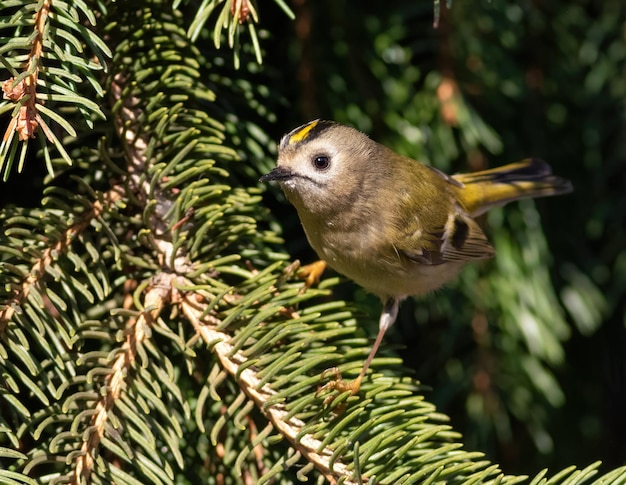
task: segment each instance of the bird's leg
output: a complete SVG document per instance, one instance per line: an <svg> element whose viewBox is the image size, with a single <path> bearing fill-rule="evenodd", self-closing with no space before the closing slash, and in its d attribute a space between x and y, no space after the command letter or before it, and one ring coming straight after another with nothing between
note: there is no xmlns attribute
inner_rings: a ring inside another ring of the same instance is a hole
<svg viewBox="0 0 626 485"><path fill-rule="evenodd" d="M401 299L391 297L385 301L379 322L379 329L378 334L371 350L357 378L351 381L347 382L342 379L339 369L335 367L327 370L321 376L329 372L335 374L335 380L331 381L323 386L318 392L330 390L337 390L341 392L350 391L351 395L355 395L359 390L363 379L382 341L383 337L387 330L396 320Z"/></svg>

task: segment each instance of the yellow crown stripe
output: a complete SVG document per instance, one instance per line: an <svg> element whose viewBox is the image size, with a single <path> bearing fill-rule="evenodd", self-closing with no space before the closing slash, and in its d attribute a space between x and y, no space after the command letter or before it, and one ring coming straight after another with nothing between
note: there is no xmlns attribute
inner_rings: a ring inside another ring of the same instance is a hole
<svg viewBox="0 0 626 485"><path fill-rule="evenodd" d="M319 123L319 120L316 120L306 125L289 137L289 145L297 143L302 141L307 138L312 129Z"/></svg>

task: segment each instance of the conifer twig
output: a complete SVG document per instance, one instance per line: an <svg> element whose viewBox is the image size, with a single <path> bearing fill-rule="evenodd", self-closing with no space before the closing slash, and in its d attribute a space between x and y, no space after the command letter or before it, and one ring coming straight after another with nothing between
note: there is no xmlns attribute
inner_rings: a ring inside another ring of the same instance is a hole
<svg viewBox="0 0 626 485"><path fill-rule="evenodd" d="M112 367L112 372L108 375L104 386L108 392L97 403L91 422L89 437L83 443L80 454L77 458L72 483L78 485L83 481L88 481L94 465L94 451L99 445L105 433L105 426L109 418L109 413L125 388L137 354L137 349L147 337L146 329L152 326L153 322L157 319L165 305L169 302L171 293L171 286L168 280L168 275L161 274L154 277L144 299L144 310L138 318L131 318L128 322L126 329L126 339L119 354ZM125 306L132 305L132 299L126 299Z"/></svg>
<svg viewBox="0 0 626 485"><path fill-rule="evenodd" d="M342 483L349 485L358 483L349 478L353 474L345 464L337 460L331 464L332 450L326 447L320 451L321 441L309 435L296 438L306 424L295 417L287 418L288 411L281 404L265 405L276 393L267 383L259 387L260 380L253 368L247 368L240 372L239 368L248 360L240 351L232 353L233 346L230 342L232 338L229 334L217 330L213 321L208 324L201 305L194 301L194 294L190 293L181 298L180 305L185 316L190 320L196 331L213 350L220 361L223 368L233 377L238 375L238 384L247 396L254 401L257 407L273 425L307 461L313 464L326 478L331 483L336 483L339 477L347 478ZM189 283L182 278L178 285L189 287Z"/></svg>
<svg viewBox="0 0 626 485"><path fill-rule="evenodd" d="M40 258L36 260L26 276L16 290L13 298L6 302L3 308L0 309L0 333L4 332L9 322L13 318L16 308L20 307L29 295L33 287L39 283L47 275L46 268L52 265L54 261L58 259L60 254L65 253L67 249L75 239L78 236L89 226L92 220L101 216L103 212L121 198L121 187L114 187L107 192L103 194L102 200L95 200L92 205L92 209L77 222L66 229L63 237L45 250Z"/></svg>
<svg viewBox="0 0 626 485"><path fill-rule="evenodd" d="M54 137L49 134L50 130L37 111L37 95L36 88L39 71L39 61L42 55L44 42L43 34L51 6L51 0L44 0L35 15L35 35L28 58L28 62L25 70L26 76L15 84L15 79L11 78L3 82L2 86L4 97L16 103L21 102L21 106L16 116L12 118L5 132L3 139L5 143L11 138L13 131L17 132L20 141L24 141L30 138L34 138L35 131L39 125L52 143Z"/></svg>

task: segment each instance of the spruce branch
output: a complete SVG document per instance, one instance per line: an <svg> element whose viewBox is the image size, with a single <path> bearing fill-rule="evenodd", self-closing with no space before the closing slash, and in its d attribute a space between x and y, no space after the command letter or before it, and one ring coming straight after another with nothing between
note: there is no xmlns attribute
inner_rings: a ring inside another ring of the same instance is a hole
<svg viewBox="0 0 626 485"><path fill-rule="evenodd" d="M29 296L33 288L37 285L41 285L43 280L48 274L47 269L62 255L67 252L73 241L84 231L89 227L93 220L99 218L122 197L121 187L114 187L97 199L93 201L91 209L76 222L66 229L58 240L43 251L42 255L34 263L26 276L14 291L14 296L5 303L0 311L0 334L4 333L16 310L22 306Z"/></svg>
<svg viewBox="0 0 626 485"><path fill-rule="evenodd" d="M188 36L195 42L203 31L208 20L221 3L223 5L217 16L213 30L213 43L217 49L221 47L223 31L226 31L228 46L233 52L234 67L240 69L241 62L240 51L241 47L239 41L243 25L247 26L254 53L258 64L263 63L262 50L258 38L258 27L259 19L254 0L204 0L199 7L193 20L188 29ZM284 0L273 0L289 18L294 19L294 14Z"/></svg>
<svg viewBox="0 0 626 485"><path fill-rule="evenodd" d="M34 29L31 48L23 75L16 78L11 78L3 82L4 97L20 105L17 115L13 117L6 130L3 139L5 143L13 136L13 132L17 132L20 142L33 137L38 125L42 128L48 139L52 141L50 130L37 111L37 93L36 88L40 67L39 63L43 50L44 29L46 28L47 19L50 12L51 0L44 0L35 15Z"/></svg>
<svg viewBox="0 0 626 485"><path fill-rule="evenodd" d="M104 384L107 393L97 402L88 432L88 438L83 441L80 453L77 457L73 477L71 483L77 485L88 481L95 464L94 457L105 433L107 422L110 418L110 412L127 386L127 381L132 378L132 369L137 357L137 350L144 342L147 337L148 330L159 316L170 299L172 292L171 287L172 275L160 274L153 278L146 292L143 302L143 310L138 318L132 318L128 320L125 331L126 336L125 341L111 368L111 372L106 378ZM133 299L125 299L125 308L129 310Z"/></svg>
<svg viewBox="0 0 626 485"><path fill-rule="evenodd" d="M243 391L254 403L275 428L308 462L313 464L327 479L330 483L337 483L338 478L343 478L342 483L347 484L359 483L351 478L353 474L340 460L333 460L335 452L320 440L308 434L302 434L306 423L294 417L281 403L268 404L277 393L268 384L264 384L254 369L244 366L249 359L240 351L236 351L231 335L219 330L219 326L222 322L214 318L207 318L206 304L198 303L197 295L189 293L177 298L184 314L192 324L196 331L217 356L222 366L232 377L237 380ZM190 282L180 280L177 285L189 286ZM294 311L290 318L300 318Z"/></svg>
<svg viewBox="0 0 626 485"><path fill-rule="evenodd" d="M11 152L15 153L17 145L13 143L14 135L18 134L18 140L23 142L18 170L21 172L25 157L28 138L35 138L35 133L39 128L50 142L54 142L56 138L38 112L37 91L36 87L40 69L40 60L42 55L44 34L51 4L50 0L44 0L35 15L34 30L31 40L31 47L26 66L22 74L16 77L11 77L2 83L4 98L12 102L16 108L4 134L0 148L0 168L4 165L5 159ZM8 166L4 173L4 180L8 180Z"/></svg>
<svg viewBox="0 0 626 485"><path fill-rule="evenodd" d="M53 121L71 137L76 137L77 133L71 120L58 108L61 103L70 107L69 113L79 113L85 123L90 126L94 118L105 118L97 104L86 96L82 96L77 88L79 82L88 81L97 94L101 94L99 85L95 79L94 72L104 69L104 60L111 55L107 45L93 33L80 24L79 12L86 16L91 24L95 24L95 15L81 1L73 4L43 0L39 2L22 1L23 7L13 14L14 2L6 2L0 8L0 30L11 28L13 40L0 48L0 62L12 76L2 82L3 97L5 101L0 103L0 114L12 110L11 117L0 145L0 169L6 182L20 144L18 171L22 171L27 151L28 141L38 135L49 174L54 175L50 146L52 145L67 165L72 165L72 160L56 130L46 119ZM95 61L73 55L75 51L83 54L84 46L90 46L95 56ZM27 33L23 31L32 26L32 32ZM30 18L29 13L34 10L34 16Z"/></svg>
<svg viewBox="0 0 626 485"><path fill-rule="evenodd" d="M119 72L112 79L110 93L112 103L119 105L114 116L114 122L126 156L128 175L126 181L133 195L145 208L148 201L152 200L157 209L150 214L151 235L149 239L152 247L156 249L161 268L174 272L170 274L162 273L154 277L146 294L144 308L149 309L154 306L156 319L166 301L170 301L173 289L172 283L175 273L188 273L190 266L188 254L184 247L176 248L172 240L172 232L177 230L193 215L193 208L185 213L181 219L172 224L167 219L168 211L164 209L172 204L159 185L150 184L145 175L148 169L149 161L147 156L149 133L141 130L141 119L144 113L140 106L140 100L133 96L123 96L128 78ZM89 469L94 463L89 463Z"/></svg>
<svg viewBox="0 0 626 485"><path fill-rule="evenodd" d="M107 81L113 137L105 137L98 168L72 150L73 163L98 185L115 176L115 187L103 195L89 189L90 199L48 180L50 199L41 209L2 210L0 216L9 221L1 268L16 288L0 315L0 362L2 366L0 433L0 458L0 481L35 484L35 479L75 483L174 483L212 480L233 483L289 482L290 466L303 465L296 473L298 478L337 483L520 483L525 477L504 475L480 453L462 450L461 437L423 396L417 383L401 376L399 359L378 355L358 396L340 396L327 407L315 391L324 370L336 364L347 374L359 368L370 344L353 308L329 295L336 280L323 280L320 288L301 293L302 284L281 273L288 259L275 233L261 229L265 214L253 178L237 180L236 156L221 119L246 120L226 93L234 80L220 74L189 42L182 15L166 1L137 5L130 2L102 3L113 10L104 30L116 44L115 72ZM227 31L237 52L238 28L255 23L251 0L204 1L201 8L212 6L228 22L216 25L220 36ZM438 98L451 126L466 123L455 86L444 84ZM541 471L532 484L585 482L598 469L596 462L580 472L570 467L550 479ZM36 93L48 103L41 114L67 93L61 79L78 83L64 64L48 94ZM624 483L626 472L622 467L599 479L596 483ZM246 104L264 105L251 94L257 86L242 75ZM65 18L66 35L84 31ZM105 159L122 151L120 165ZM23 86L10 84L17 97ZM66 51L57 45L58 60ZM20 242L30 245L25 251L17 247Z"/></svg>

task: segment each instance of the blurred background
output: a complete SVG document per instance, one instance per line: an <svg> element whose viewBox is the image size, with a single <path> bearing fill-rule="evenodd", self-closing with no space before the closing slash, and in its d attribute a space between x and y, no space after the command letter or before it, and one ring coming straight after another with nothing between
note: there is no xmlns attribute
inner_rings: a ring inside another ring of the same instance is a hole
<svg viewBox="0 0 626 485"><path fill-rule="evenodd" d="M462 432L467 449L483 451L507 473L535 474L546 466L554 470L576 463L580 468L600 458L605 471L626 462L626 111L626 2L622 0L501 0L445 3L411 0L288 0L297 18L291 22L274 2L258 2L264 63L259 68L248 45L242 57L242 69L234 70L229 51L214 60L208 83L231 88L230 96L222 113L246 163L240 172L242 183L252 184L275 164L275 144L285 132L318 116L354 126L396 151L451 173L483 169L534 156L547 160L558 175L571 179L576 191L565 196L518 203L489 212L481 222L498 252L495 260L467 267L457 281L434 295L404 303L398 323L387 333L385 350L403 356L408 373L423 383L426 398L451 417L453 427ZM264 198L280 221L290 254L306 263L314 260L294 210L275 187L268 190ZM27 163L25 172L12 178L0 194L0 204L38 205L46 169L41 164ZM381 303L346 281L336 296L357 301L368 335L374 338ZM205 38L207 56L214 56L209 40Z"/></svg>
<svg viewBox="0 0 626 485"><path fill-rule="evenodd" d="M257 121L269 134L271 147L283 133L318 116L353 125L396 151L451 173L482 169L533 156L547 159L556 173L572 180L576 192L566 196L519 203L489 212L482 222L498 252L494 261L468 267L457 282L431 296L404 304L398 324L387 336L387 347L400 354L413 376L427 386L426 397L452 418L452 425L463 433L467 448L484 451L508 473L533 474L545 467L554 469L575 463L581 467L600 458L607 470L626 461L626 29L626 3L622 0L489 1L441 3L438 20L432 2L402 1L293 0L296 21L288 22L278 8L265 10L260 22L268 31L263 79L270 87L274 118L260 113ZM314 260L294 211L274 188L267 197L274 213L280 216L290 253L306 262ZM358 301L371 337L375 336L380 303L348 281L341 286L342 297ZM241 148L252 162L253 150Z"/></svg>

